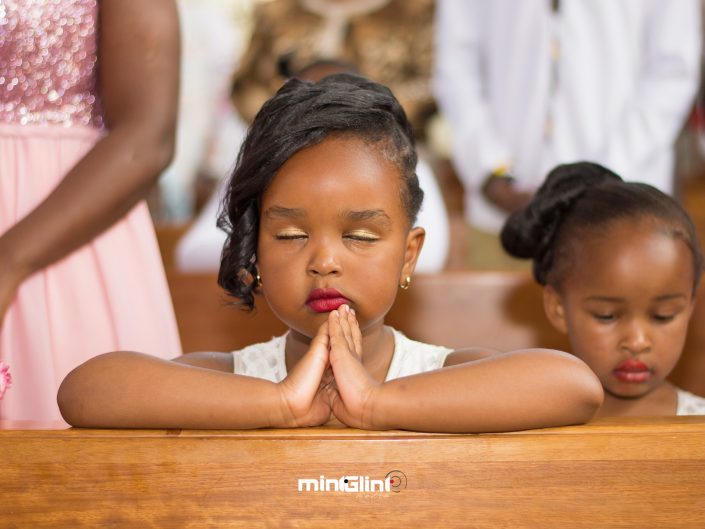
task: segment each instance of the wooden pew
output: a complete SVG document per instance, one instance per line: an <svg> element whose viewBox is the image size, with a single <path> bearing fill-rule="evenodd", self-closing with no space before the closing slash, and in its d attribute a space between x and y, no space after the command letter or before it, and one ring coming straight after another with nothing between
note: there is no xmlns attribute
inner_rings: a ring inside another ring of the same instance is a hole
<svg viewBox="0 0 705 529"><path fill-rule="evenodd" d="M415 276L409 290L400 292L386 321L414 339L453 347L481 346L504 351L528 347L542 347L570 350L567 338L551 327L544 314L541 288L534 283L528 272L480 272L459 271ZM223 351L238 349L249 344L266 340L285 331L285 327L271 313L263 299L257 299L255 314L248 314L228 304L224 292L217 286L215 274L180 274L171 270L168 277L185 352L209 350ZM671 378L680 387L705 396L705 312L704 289L701 289L682 358Z"/></svg>
<svg viewBox="0 0 705 529"><path fill-rule="evenodd" d="M543 315L541 289L532 282L527 274L510 272L446 272L442 274L416 275L408 292L400 290L396 301L387 318L387 323L406 333L411 338L452 347L483 346L503 350L532 346L567 348L567 340L552 328ZM216 276L212 274L180 274L173 272L168 277L185 353L202 350L233 350L258 340L265 340L283 332L286 328L273 315L262 298L256 298L256 311L251 315L230 304L225 294L217 285Z"/></svg>
<svg viewBox="0 0 705 529"><path fill-rule="evenodd" d="M601 419L587 425L501 434L463 435L429 434L395 431L379 432L326 428L246 431L114 430L0 430L0 528L153 527L247 527L387 527L562 528L702 529L705 525L705 417L672 417L643 419ZM335 491L333 482L324 483L324 493L297 480L336 479L350 475L349 484L383 480L394 470L388 491L379 486L362 492Z"/></svg>

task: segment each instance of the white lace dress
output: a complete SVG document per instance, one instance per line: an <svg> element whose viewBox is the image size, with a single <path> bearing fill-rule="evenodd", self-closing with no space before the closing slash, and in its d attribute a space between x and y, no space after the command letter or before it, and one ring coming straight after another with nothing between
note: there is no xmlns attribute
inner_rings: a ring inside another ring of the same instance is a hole
<svg viewBox="0 0 705 529"><path fill-rule="evenodd" d="M233 351L234 373L269 380L276 383L284 379L287 374L285 362L285 351L286 333L267 342L251 345L237 351ZM453 350L442 346L426 344L409 339L399 331L392 329L394 333L395 347L392 360L385 380L389 380L442 368L446 357Z"/></svg>
<svg viewBox="0 0 705 529"><path fill-rule="evenodd" d="M681 389L677 389L677 408L676 415L705 415L705 398L696 395Z"/></svg>

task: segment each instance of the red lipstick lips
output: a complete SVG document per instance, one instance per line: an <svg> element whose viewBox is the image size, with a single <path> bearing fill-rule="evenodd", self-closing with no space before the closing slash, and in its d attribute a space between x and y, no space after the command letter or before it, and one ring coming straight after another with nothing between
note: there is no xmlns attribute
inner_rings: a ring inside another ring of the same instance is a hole
<svg viewBox="0 0 705 529"><path fill-rule="evenodd" d="M641 361L634 359L629 359L620 363L613 371L615 377L622 382L635 383L639 383L648 381L652 377L652 373L648 366Z"/></svg>
<svg viewBox="0 0 705 529"><path fill-rule="evenodd" d="M338 291L332 288L323 288L313 290L309 295L306 301L306 305L312 310L319 313L330 312L345 304L350 304L349 300Z"/></svg>

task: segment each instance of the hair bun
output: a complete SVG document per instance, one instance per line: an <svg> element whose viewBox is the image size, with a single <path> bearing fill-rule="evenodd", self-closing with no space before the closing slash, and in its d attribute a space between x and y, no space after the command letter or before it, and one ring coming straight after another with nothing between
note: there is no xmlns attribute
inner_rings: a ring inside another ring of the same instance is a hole
<svg viewBox="0 0 705 529"><path fill-rule="evenodd" d="M527 206L521 210L514 213L507 219L500 234L501 245L510 255L520 258L534 258L534 274L540 283L545 284L543 271L548 269L552 256L552 245L556 232L575 202L590 188L601 184L606 181L622 181L619 176L601 165L589 162L576 163L559 165L552 170Z"/></svg>

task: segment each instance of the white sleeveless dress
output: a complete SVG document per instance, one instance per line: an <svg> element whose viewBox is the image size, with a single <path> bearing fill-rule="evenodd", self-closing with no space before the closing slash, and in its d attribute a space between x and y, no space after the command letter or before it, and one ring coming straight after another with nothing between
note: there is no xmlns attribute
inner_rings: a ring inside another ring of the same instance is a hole
<svg viewBox="0 0 705 529"><path fill-rule="evenodd" d="M696 395L681 389L677 388L677 408L676 415L705 415L705 398Z"/></svg>

